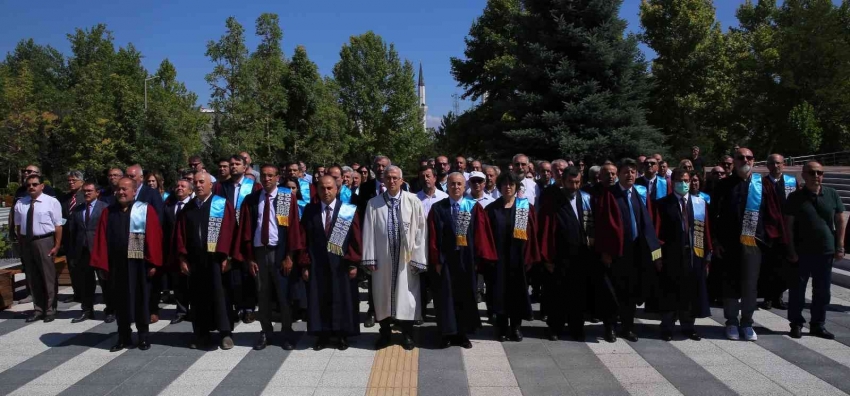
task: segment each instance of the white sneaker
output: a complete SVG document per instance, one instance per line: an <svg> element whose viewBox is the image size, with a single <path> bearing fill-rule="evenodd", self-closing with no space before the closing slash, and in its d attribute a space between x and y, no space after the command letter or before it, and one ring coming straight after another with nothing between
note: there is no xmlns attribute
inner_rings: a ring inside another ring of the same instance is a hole
<svg viewBox="0 0 850 396"><path fill-rule="evenodd" d="M744 327L743 332L744 330L744 339L747 341L755 341L758 339L757 335L752 327Z"/></svg>
<svg viewBox="0 0 850 396"><path fill-rule="evenodd" d="M737 326L732 325L728 325L727 327L726 325L726 335L729 340L739 340L740 338L739 330Z"/></svg>

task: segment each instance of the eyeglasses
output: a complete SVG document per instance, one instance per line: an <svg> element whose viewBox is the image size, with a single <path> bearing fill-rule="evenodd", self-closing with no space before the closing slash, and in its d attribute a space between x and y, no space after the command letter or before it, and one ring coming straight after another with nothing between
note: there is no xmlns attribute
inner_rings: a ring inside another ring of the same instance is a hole
<svg viewBox="0 0 850 396"><path fill-rule="evenodd" d="M482 179L477 178L475 179L469 179L470 183L475 184L480 184L484 182L484 180Z"/></svg>
<svg viewBox="0 0 850 396"><path fill-rule="evenodd" d="M518 166L524 166L528 165L528 162L516 162L515 165Z"/></svg>
<svg viewBox="0 0 850 396"><path fill-rule="evenodd" d="M42 184L38 183L27 183L26 186L29 187L36 187Z"/></svg>
<svg viewBox="0 0 850 396"><path fill-rule="evenodd" d="M189 164L191 167L195 167L201 164L199 163L191 163Z"/></svg>
<svg viewBox="0 0 850 396"><path fill-rule="evenodd" d="M754 160L754 156L750 156L741 155L737 156L737 160L741 161L746 160L746 161L750 161Z"/></svg>
<svg viewBox="0 0 850 396"><path fill-rule="evenodd" d="M21 171L25 174L38 173L38 171L36 170L25 169Z"/></svg>
<svg viewBox="0 0 850 396"><path fill-rule="evenodd" d="M779 166L777 165L782 165L785 163L783 162L773 162L773 164Z"/></svg>
<svg viewBox="0 0 850 396"><path fill-rule="evenodd" d="M824 171L812 170L811 170L807 172L810 176L822 176L824 175Z"/></svg>
<svg viewBox="0 0 850 396"><path fill-rule="evenodd" d="M658 164L657 162L653 161L646 161L643 163L647 164L645 165L654 166Z"/></svg>
<svg viewBox="0 0 850 396"><path fill-rule="evenodd" d="M437 164L441 166L445 166L450 164L447 162L438 162Z"/></svg>
<svg viewBox="0 0 850 396"><path fill-rule="evenodd" d="M711 174L714 175L725 175L726 173L727 172L712 171Z"/></svg>

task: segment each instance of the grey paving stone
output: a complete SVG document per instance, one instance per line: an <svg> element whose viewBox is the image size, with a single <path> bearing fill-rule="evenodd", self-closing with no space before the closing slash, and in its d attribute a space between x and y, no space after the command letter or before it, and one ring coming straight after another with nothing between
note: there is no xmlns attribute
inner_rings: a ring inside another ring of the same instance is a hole
<svg viewBox="0 0 850 396"><path fill-rule="evenodd" d="M151 361L151 363L144 369L151 371L168 371L175 370L184 371L197 361L199 357L187 356L160 356Z"/></svg>
<svg viewBox="0 0 850 396"><path fill-rule="evenodd" d="M418 380L418 395L423 396L443 396L447 395L460 396L465 396L469 395L468 385L466 373L458 370L444 371L439 371L431 370L422 372L420 363L420 370Z"/></svg>
<svg viewBox="0 0 850 396"><path fill-rule="evenodd" d="M229 386L257 386L261 385L266 386L277 372L277 369L258 369L246 370L242 369L237 366L237 368L230 371L220 385Z"/></svg>
<svg viewBox="0 0 850 396"><path fill-rule="evenodd" d="M456 347L451 347L446 349L420 349L419 356L419 369L420 373L424 371L463 371L464 369L462 353L460 348Z"/></svg>
<svg viewBox="0 0 850 396"><path fill-rule="evenodd" d="M759 337L758 344L762 347L800 368L832 385L846 393L850 393L850 368L839 364L832 360L784 336L770 334Z"/></svg>
<svg viewBox="0 0 850 396"><path fill-rule="evenodd" d="M546 367L548 368L528 369L514 369L513 371L518 384L521 389L525 390L530 387L569 387L569 384L561 371L555 367Z"/></svg>
<svg viewBox="0 0 850 396"><path fill-rule="evenodd" d="M550 355L573 354L584 354L588 353L593 354L585 342L566 341L553 341L555 342L546 341L541 344L548 350Z"/></svg>
<svg viewBox="0 0 850 396"><path fill-rule="evenodd" d="M602 368L604 365L597 356L588 350L586 351L590 353L584 353L562 354L553 356L554 361L560 369L583 369Z"/></svg>
<svg viewBox="0 0 850 396"><path fill-rule="evenodd" d="M116 387L113 385L76 385L75 385L67 389L58 395L63 396L97 396L106 395Z"/></svg>
<svg viewBox="0 0 850 396"><path fill-rule="evenodd" d="M575 391L571 387L567 386L524 386L520 388L522 389L523 395L544 396L571 396L576 395Z"/></svg>
<svg viewBox="0 0 850 396"><path fill-rule="evenodd" d="M510 356L518 356L522 355L533 356L539 356L548 355L549 351L543 343L539 342L535 343L525 341L518 343L503 343L502 345L506 353Z"/></svg>
<svg viewBox="0 0 850 396"><path fill-rule="evenodd" d="M4 372L4 381L0 383L0 395L8 394L36 378L46 372L46 370L42 370L24 369L14 368Z"/></svg>
<svg viewBox="0 0 850 396"><path fill-rule="evenodd" d="M219 385L209 396L260 396L263 392L265 387L264 383L263 386L241 386L223 385Z"/></svg>
<svg viewBox="0 0 850 396"><path fill-rule="evenodd" d="M604 368L597 369L577 369L561 370L564 376L568 382L576 391L599 388L610 389L608 388L623 389L620 384L610 371Z"/></svg>
<svg viewBox="0 0 850 396"><path fill-rule="evenodd" d="M109 385L116 386L122 383L136 373L136 371L131 370L109 369L101 368L74 384L71 388L73 388L79 385Z"/></svg>
<svg viewBox="0 0 850 396"><path fill-rule="evenodd" d="M144 354L142 355L125 353L111 361L104 366L103 369L108 370L134 370L132 371L140 370L158 357L152 354Z"/></svg>
<svg viewBox="0 0 850 396"><path fill-rule="evenodd" d="M532 356L526 355L513 356L509 353L508 358L511 366L514 370L519 369L540 369L554 366L554 362L551 356L545 355Z"/></svg>

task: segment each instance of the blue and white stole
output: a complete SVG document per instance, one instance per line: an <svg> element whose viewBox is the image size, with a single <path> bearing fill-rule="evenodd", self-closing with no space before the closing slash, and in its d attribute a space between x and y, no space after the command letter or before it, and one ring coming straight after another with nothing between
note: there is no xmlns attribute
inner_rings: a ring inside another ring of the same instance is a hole
<svg viewBox="0 0 850 396"><path fill-rule="evenodd" d="M234 198L237 224L239 221L241 205L246 197L253 192L254 180L243 176L242 181L238 194Z"/></svg>
<svg viewBox="0 0 850 396"><path fill-rule="evenodd" d="M745 207L743 220L742 233L740 237L740 241L743 245L752 247L757 246L755 237L759 220L759 212L762 200L762 176L758 174L752 173L748 189L748 195Z"/></svg>
<svg viewBox="0 0 850 396"><path fill-rule="evenodd" d="M130 210L130 226L128 246L128 259L144 259L146 225L148 204L141 202L135 202Z"/></svg>
<svg viewBox="0 0 850 396"><path fill-rule="evenodd" d="M587 240L587 246L593 246L594 242L594 220L592 208L592 196L588 193L580 190L579 193L581 198L582 212L582 224Z"/></svg>
<svg viewBox="0 0 850 396"><path fill-rule="evenodd" d="M663 198L667 195L667 182L666 177L656 176L656 184L654 192L655 192L655 200Z"/></svg>
<svg viewBox="0 0 850 396"><path fill-rule="evenodd" d="M692 236L693 240L692 244L694 253L696 256L701 258L705 257L705 248L704 244L707 207L706 201L702 198L697 196L691 195L691 204L693 208L694 220L694 224L692 228L693 235ZM687 216L686 210L682 215Z"/></svg>
<svg viewBox="0 0 850 396"><path fill-rule="evenodd" d="M467 235L471 220L472 211L477 203L476 201L462 197L458 202L459 207L459 211L456 224L455 223L456 245L466 247L468 244Z"/></svg>
<svg viewBox="0 0 850 396"><path fill-rule="evenodd" d="M208 225L207 248L207 252L214 253L216 250L217 245L227 202L226 198L215 195L214 194L211 198L211 202Z"/></svg>
<svg viewBox="0 0 850 396"><path fill-rule="evenodd" d="M298 180L301 197L297 202L299 209L299 215L303 214L303 211L306 205L310 203L310 183L306 180L300 177Z"/></svg>
<svg viewBox="0 0 850 396"><path fill-rule="evenodd" d="M352 192L350 188L346 185L342 185L340 189L339 196L340 200L344 203L350 203L351 199Z"/></svg>
<svg viewBox="0 0 850 396"><path fill-rule="evenodd" d="M530 204L527 198L516 198L514 203L515 209L515 221L513 233L514 238L522 240L528 240L527 230L528 226L528 220Z"/></svg>
<svg viewBox="0 0 850 396"><path fill-rule="evenodd" d="M795 177L791 175L783 174L784 187L785 193L786 198L793 192L797 189L797 181Z"/></svg>
<svg viewBox="0 0 850 396"><path fill-rule="evenodd" d="M162 193L162 197L163 201L167 200L170 195L170 192L166 191Z"/></svg>
<svg viewBox="0 0 850 396"><path fill-rule="evenodd" d="M279 186L277 190L277 196L276 200L275 213L278 225L280 226L289 227L289 219L292 197L292 192L290 188Z"/></svg>
<svg viewBox="0 0 850 396"><path fill-rule="evenodd" d="M636 191L641 201L646 208L647 204L647 188L643 186L634 184L636 185L633 185L634 190ZM665 193L666 191L666 186L665 188Z"/></svg>
<svg viewBox="0 0 850 396"><path fill-rule="evenodd" d="M703 192L699 192L699 197L703 199L706 203L710 204L710 199L711 201L710 195L707 194Z"/></svg>
<svg viewBox="0 0 850 396"><path fill-rule="evenodd" d="M335 221L329 238L327 244L327 249L329 253L339 256L343 256L343 246L356 213L356 206L348 203L341 203L341 205Z"/></svg>

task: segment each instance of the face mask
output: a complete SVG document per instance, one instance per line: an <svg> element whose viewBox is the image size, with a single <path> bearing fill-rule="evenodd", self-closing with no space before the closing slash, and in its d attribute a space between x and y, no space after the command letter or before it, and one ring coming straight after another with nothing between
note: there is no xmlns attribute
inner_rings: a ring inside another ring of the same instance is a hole
<svg viewBox="0 0 850 396"><path fill-rule="evenodd" d="M689 184L685 182L676 182L674 185L674 191L680 195L684 195L688 193L689 191Z"/></svg>

